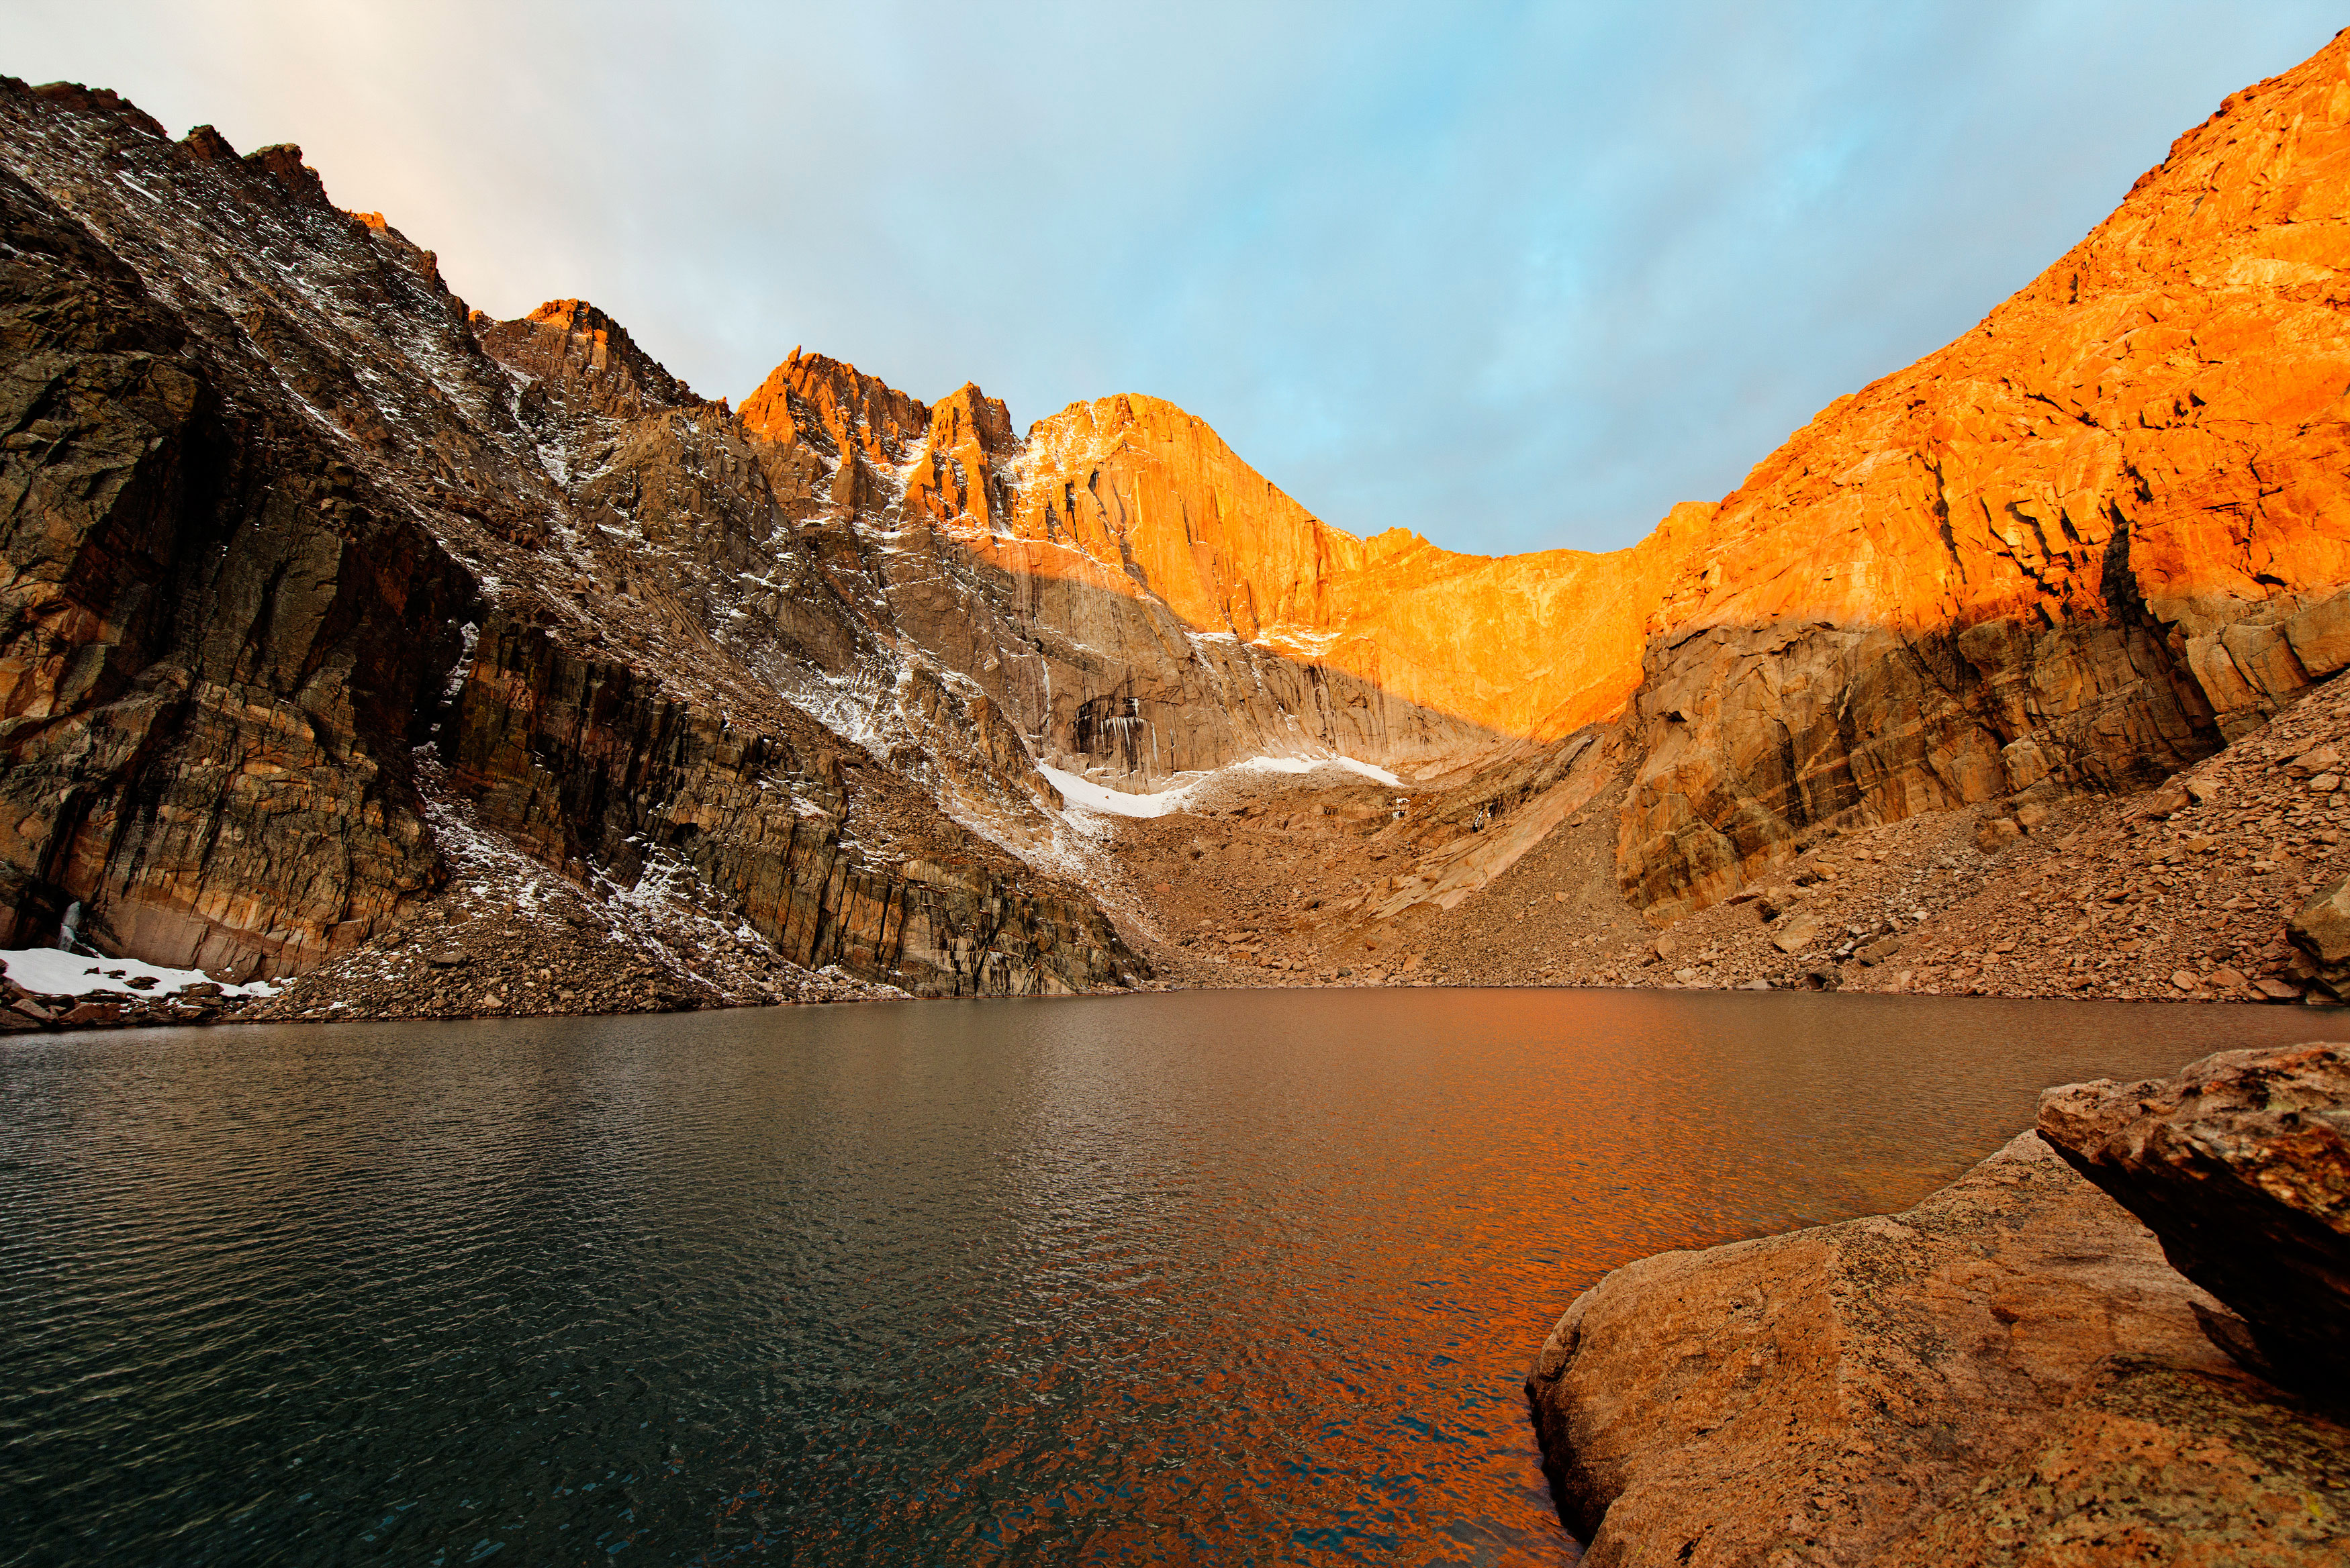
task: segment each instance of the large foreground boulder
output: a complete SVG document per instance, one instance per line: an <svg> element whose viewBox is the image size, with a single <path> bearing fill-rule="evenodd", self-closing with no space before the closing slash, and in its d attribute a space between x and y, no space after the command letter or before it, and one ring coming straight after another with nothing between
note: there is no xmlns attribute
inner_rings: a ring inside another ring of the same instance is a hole
<svg viewBox="0 0 2350 1568"><path fill-rule="evenodd" d="M2060 1160L2038 1136L2025 1133L1960 1180L1904 1212L1698 1251L1669 1252L1618 1269L1572 1304L1542 1350L1527 1386L1555 1493L1566 1525L1587 1541L1592 1565L2090 1563L2311 1564L2340 1563L2350 1551L2350 1429L2243 1371L2214 1348L2197 1319L2219 1305L2167 1263L2155 1236Z"/></svg>
<svg viewBox="0 0 2350 1568"><path fill-rule="evenodd" d="M2196 1062L2173 1078L2125 1085L2106 1080L2049 1090L2040 1103L2038 1131L2066 1160L2155 1231L2170 1262L2241 1318L2206 1314L2213 1337L2248 1366L2286 1387L2334 1402L2350 1399L2350 1046L2315 1043L2293 1047L2226 1052Z"/></svg>

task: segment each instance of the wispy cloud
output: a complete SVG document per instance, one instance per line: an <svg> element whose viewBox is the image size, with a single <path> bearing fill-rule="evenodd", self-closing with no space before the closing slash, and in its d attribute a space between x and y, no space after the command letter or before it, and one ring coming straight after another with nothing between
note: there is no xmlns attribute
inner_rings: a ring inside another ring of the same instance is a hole
<svg viewBox="0 0 2350 1568"><path fill-rule="evenodd" d="M210 120L241 147L297 140L343 205L386 211L479 308L513 316L554 295L591 296L704 393L743 394L795 343L824 348L927 398L974 379L1030 420L1076 399L1129 389L1169 397L1209 420L1244 456L1335 524L1362 533L1405 524L1456 549L1608 548L1637 538L1672 501L1717 496L1820 405L1957 335L2070 244L2225 93L2305 57L2336 26L2329 6L2293 0L1995 0L1939 5L1684 4L1676 6L1188 4L1168 7L556 4L80 1L14 6L6 70L117 87L174 128Z"/></svg>

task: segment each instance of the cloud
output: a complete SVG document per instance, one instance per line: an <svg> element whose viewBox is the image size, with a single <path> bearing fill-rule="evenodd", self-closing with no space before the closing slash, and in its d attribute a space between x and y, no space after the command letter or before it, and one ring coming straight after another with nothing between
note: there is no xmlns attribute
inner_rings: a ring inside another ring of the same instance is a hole
<svg viewBox="0 0 2350 1568"><path fill-rule="evenodd" d="M1823 404L1956 336L2069 245L2224 94L2313 53L2334 25L2318 4L2071 0L1936 5L1685 4L1676 6L1186 4L1180 7L708 5L85 3L18 6L7 69L116 87L175 129L213 121L241 148L296 140L342 205L385 211L478 307L510 316L558 295L593 297L704 394L743 395L795 343L839 355L926 399L973 379L1031 420L1076 399L1132 389L1170 398L1209 420L1243 455L1334 524L1362 533L1409 525L1455 549L1610 548L1638 538L1673 501L1718 496Z"/></svg>

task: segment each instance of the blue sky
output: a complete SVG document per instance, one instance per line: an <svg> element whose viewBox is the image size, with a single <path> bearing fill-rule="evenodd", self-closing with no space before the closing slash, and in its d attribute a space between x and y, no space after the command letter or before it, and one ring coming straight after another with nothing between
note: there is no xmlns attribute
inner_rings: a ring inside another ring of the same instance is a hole
<svg viewBox="0 0 2350 1568"><path fill-rule="evenodd" d="M1364 535L1399 524L1474 553L1628 545L1677 500L1716 498L1823 404L1954 337L2070 245L2225 94L2305 58L2340 25L2332 7L2293 0L1569 5L712 5L6 0L0 70L121 89L175 131L209 120L240 148L298 140L340 205L386 212L475 306L507 317L563 295L593 298L702 394L742 397L795 344L837 355L926 400L974 379L1025 424L1076 399L1138 390L1178 401L1326 521Z"/></svg>

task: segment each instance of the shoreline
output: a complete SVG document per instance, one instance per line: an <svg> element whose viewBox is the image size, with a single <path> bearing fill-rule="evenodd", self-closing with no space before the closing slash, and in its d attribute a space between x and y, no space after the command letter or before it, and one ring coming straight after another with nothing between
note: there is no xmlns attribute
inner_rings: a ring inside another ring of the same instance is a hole
<svg viewBox="0 0 2350 1568"><path fill-rule="evenodd" d="M37 1033L247 1024L369 1022L468 1023L524 1019L637 1017L673 1013L868 1003L1071 1000L1247 991L1332 992L1379 990L1512 991L1638 994L1666 992L1760 995L1771 992L1709 987L1639 986L1548 981L1480 983L1404 978L1311 985L1154 985L1061 995L925 997L869 987L839 996L774 1001L651 1002L608 1009L549 1008L457 1011L380 1011L311 1005L290 1012L205 993L181 1002L186 992L143 1005L137 993L95 992L80 995L37 992L0 981L0 1037ZM1853 995L1904 996L1941 1001L2017 1001L2250 1009L2298 1004L2330 1012L2350 1005L2328 998L2251 999L2217 996L2118 997L1991 992L1874 992L1853 988ZM26 1012L26 1002L42 1011L38 1017Z"/></svg>

